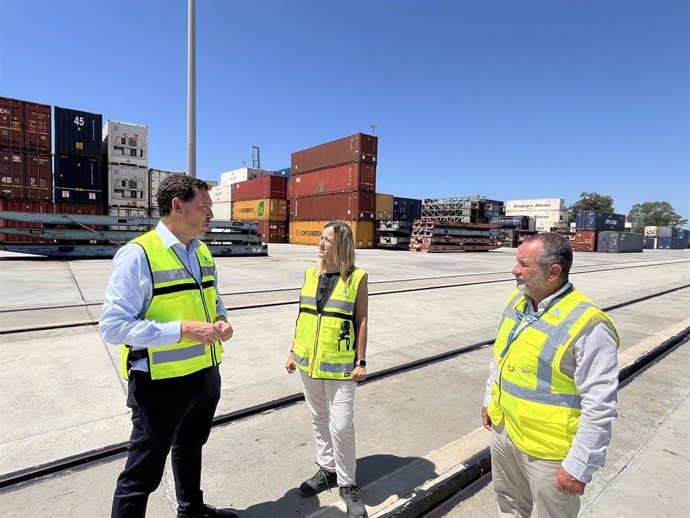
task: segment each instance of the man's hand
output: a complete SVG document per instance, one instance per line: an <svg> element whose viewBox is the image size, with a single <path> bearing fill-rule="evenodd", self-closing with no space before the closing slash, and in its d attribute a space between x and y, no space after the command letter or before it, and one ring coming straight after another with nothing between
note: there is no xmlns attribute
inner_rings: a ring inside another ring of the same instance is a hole
<svg viewBox="0 0 690 518"><path fill-rule="evenodd" d="M486 407L482 407L481 412L481 417L483 426L489 431L493 430L492 429L492 423L491 419L488 414L487 408Z"/></svg>
<svg viewBox="0 0 690 518"><path fill-rule="evenodd" d="M181 321L181 338L186 338L207 345L211 345L216 341L221 339L221 331L217 326L218 322L215 324L205 322L187 321Z"/></svg>
<svg viewBox="0 0 690 518"><path fill-rule="evenodd" d="M583 495L586 484L578 480L571 475L561 466L558 470L555 485L556 489L560 492L570 495Z"/></svg>
<svg viewBox="0 0 690 518"><path fill-rule="evenodd" d="M230 323L225 320L220 319L215 322L215 326L220 334L220 338L222 341L226 341L232 338L234 331Z"/></svg>

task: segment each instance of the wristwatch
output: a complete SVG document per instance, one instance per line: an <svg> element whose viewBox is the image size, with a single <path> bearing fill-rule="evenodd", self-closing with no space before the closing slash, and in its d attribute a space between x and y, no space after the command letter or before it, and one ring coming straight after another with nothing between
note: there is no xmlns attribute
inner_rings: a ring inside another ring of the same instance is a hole
<svg viewBox="0 0 690 518"><path fill-rule="evenodd" d="M366 367L366 360L362 359L358 359L357 361L356 359L355 365L358 366L362 367Z"/></svg>

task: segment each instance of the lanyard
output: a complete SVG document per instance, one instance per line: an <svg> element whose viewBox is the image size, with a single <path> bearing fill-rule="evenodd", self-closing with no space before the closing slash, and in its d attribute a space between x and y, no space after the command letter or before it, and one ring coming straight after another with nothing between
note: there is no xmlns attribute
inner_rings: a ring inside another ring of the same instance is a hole
<svg viewBox="0 0 690 518"><path fill-rule="evenodd" d="M511 344L521 335L524 330L532 324L540 319L542 315L546 314L548 310L563 299L568 294L573 290L572 284L570 287L558 296L552 299L549 303L538 315L530 314L519 310L515 310L520 318L515 324L509 334L505 347L501 353L500 358L503 359L507 353ZM529 301L525 298L525 310Z"/></svg>

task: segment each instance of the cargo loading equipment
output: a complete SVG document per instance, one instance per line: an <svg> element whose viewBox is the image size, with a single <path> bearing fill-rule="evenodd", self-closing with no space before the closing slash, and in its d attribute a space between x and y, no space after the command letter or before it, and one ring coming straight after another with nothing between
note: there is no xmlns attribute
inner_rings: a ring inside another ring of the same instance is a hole
<svg viewBox="0 0 690 518"><path fill-rule="evenodd" d="M144 218L92 215L0 211L0 220L16 221L37 226L33 227L0 227L0 235L45 239L45 242L9 242L0 239L0 250L51 257L66 258L113 257L119 248L132 239L156 227L160 218ZM268 246L262 242L255 223L228 221L211 221L208 231L199 239L207 245L213 256L268 256Z"/></svg>

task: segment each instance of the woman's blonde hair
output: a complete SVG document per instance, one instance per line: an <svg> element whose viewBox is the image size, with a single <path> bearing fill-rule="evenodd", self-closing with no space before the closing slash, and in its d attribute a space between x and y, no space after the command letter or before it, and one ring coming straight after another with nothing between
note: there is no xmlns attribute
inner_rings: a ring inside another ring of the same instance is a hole
<svg viewBox="0 0 690 518"><path fill-rule="evenodd" d="M335 220L327 224L323 229L332 227L334 231L334 258L337 265L340 276L345 283L349 283L351 275L355 268L355 247L353 234L351 228L345 223L339 220ZM320 273L324 273L324 261L320 261Z"/></svg>

